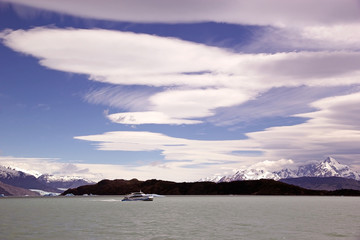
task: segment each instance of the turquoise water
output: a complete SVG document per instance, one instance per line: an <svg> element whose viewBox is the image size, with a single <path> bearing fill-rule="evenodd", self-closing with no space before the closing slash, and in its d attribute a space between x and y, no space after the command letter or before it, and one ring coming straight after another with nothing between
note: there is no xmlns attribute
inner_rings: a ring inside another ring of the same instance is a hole
<svg viewBox="0 0 360 240"><path fill-rule="evenodd" d="M0 233L0 239L6 240L15 239L77 239L81 240L98 239L254 239L312 239L316 240L341 239L349 239L360 240L360 197L346 197L244 196L173 196L161 198L155 198L153 202L121 202L122 196L111 196L101 197L92 197L17 198L6 198L0 199L0 214L1 218Z"/></svg>

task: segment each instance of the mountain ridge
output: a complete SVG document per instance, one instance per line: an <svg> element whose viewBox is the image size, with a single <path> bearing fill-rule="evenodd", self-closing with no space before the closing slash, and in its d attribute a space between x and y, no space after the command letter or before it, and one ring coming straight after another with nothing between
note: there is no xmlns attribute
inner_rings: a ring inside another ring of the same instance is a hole
<svg viewBox="0 0 360 240"><path fill-rule="evenodd" d="M349 166L341 164L338 161L331 157L327 157L324 161L317 163L313 163L305 165L300 166L296 169L285 168L279 171L268 171L264 169L258 169L250 168L236 171L235 174L219 176L215 176L202 179L198 180L200 181L226 182L246 180L272 179L277 180L289 178L308 177L337 177L348 178L356 180L360 180L360 174L355 171L351 170Z"/></svg>
<svg viewBox="0 0 360 240"><path fill-rule="evenodd" d="M35 176L14 169L9 167L0 166L0 181L6 184L26 189L38 189L49 192L60 192L58 189L48 186L39 181Z"/></svg>
<svg viewBox="0 0 360 240"><path fill-rule="evenodd" d="M91 184L95 183L95 182L88 180L84 178L73 176L56 176L48 174L44 174L37 178L41 181L41 182L49 186L56 188L67 188L65 189L71 188L75 188L84 185Z"/></svg>
<svg viewBox="0 0 360 240"><path fill-rule="evenodd" d="M331 191L343 189L347 189L360 190L360 181L358 181L354 179L349 178L331 177L301 177L297 178L290 178L280 179L279 181L304 188L314 190L324 190Z"/></svg>
<svg viewBox="0 0 360 240"><path fill-rule="evenodd" d="M37 177L29 173L32 171L26 171L24 172L10 167L0 166L0 181L4 183L12 186L26 189L31 190L35 189L47 192L60 193L64 191L60 189L64 189L72 188L88 184L93 184L94 182L85 180L87 179L77 177L71 177L65 176L59 177L47 174L37 175Z"/></svg>

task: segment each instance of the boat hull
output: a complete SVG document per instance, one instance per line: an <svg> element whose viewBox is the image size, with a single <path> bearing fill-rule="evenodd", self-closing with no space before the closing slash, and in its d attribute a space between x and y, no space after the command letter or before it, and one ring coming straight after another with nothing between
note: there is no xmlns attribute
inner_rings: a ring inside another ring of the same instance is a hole
<svg viewBox="0 0 360 240"><path fill-rule="evenodd" d="M140 191L141 192L135 192L125 196L122 200L123 201L153 201L153 196L145 194L144 193Z"/></svg>
<svg viewBox="0 0 360 240"><path fill-rule="evenodd" d="M121 200L123 201L153 201L153 198L147 197L149 198L141 198L127 199L125 198Z"/></svg>

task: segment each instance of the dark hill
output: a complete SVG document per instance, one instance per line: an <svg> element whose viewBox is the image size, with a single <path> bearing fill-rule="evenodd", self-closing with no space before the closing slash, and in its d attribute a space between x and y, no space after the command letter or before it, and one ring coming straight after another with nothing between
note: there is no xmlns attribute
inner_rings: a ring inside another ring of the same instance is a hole
<svg viewBox="0 0 360 240"><path fill-rule="evenodd" d="M290 184L304 188L308 189L317 190L323 190L332 191L336 190L347 189L360 190L360 181L355 180L353 179L337 177L301 177L297 178L293 178L281 179L280 181L285 183Z"/></svg>
<svg viewBox="0 0 360 240"><path fill-rule="evenodd" d="M0 182L0 194L4 194L6 196L39 196L39 194L35 192L30 191L30 190L22 188L9 185L2 182Z"/></svg>
<svg viewBox="0 0 360 240"><path fill-rule="evenodd" d="M360 196L360 191L347 191L334 192L310 190L269 179L243 181L225 182L221 183L207 182L179 183L159 180L154 180L140 181L136 179L130 180L102 180L96 184L83 186L65 191L63 195L71 193L75 195L91 194L100 195L123 195L141 190L146 193L154 193L164 195L226 195L230 194L239 195L351 195Z"/></svg>

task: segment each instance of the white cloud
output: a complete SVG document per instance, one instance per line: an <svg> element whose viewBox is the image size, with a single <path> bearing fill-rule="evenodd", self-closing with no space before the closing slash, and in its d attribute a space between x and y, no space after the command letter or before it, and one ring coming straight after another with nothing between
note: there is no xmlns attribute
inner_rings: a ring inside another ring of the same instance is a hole
<svg viewBox="0 0 360 240"><path fill-rule="evenodd" d="M148 151L161 150L166 160L177 160L184 167L196 164L205 164L216 163L225 166L248 165L253 162L266 158L269 162L262 162L272 167L291 163L286 161L270 162L280 159L294 159L297 164L311 160L318 160L330 155L335 157L339 156L346 160L344 164L357 165L356 157L360 155L358 144L360 137L357 112L359 112L360 100L360 92L348 95L326 98L312 104L318 109L317 111L299 115L310 119L304 123L291 126L272 127L258 132L247 133L248 139L225 141L204 141L175 138L156 133L144 132L110 132L98 135L74 137L77 139L97 142L98 149L103 150L134 151ZM263 152L263 156L247 157L235 153L239 151L256 151Z"/></svg>
<svg viewBox="0 0 360 240"><path fill-rule="evenodd" d="M187 120L187 118L201 118L210 116L214 114L213 109L220 107L225 107L242 103L253 97L248 93L244 93L239 89L174 89L172 90L168 90L155 94L148 99L150 111L142 112L117 113L108 115L109 119L114 122L124 124L195 124L203 122L199 120Z"/></svg>
<svg viewBox="0 0 360 240"><path fill-rule="evenodd" d="M272 172L275 171L279 171L282 169L286 168L290 168L294 167L294 161L290 159L279 159L281 160L271 161L267 160L254 164L249 167L251 169L260 169Z"/></svg>
<svg viewBox="0 0 360 240"><path fill-rule="evenodd" d="M225 87L243 89L247 91L262 90L280 86L321 85L340 85L358 83L358 80L351 78L358 75L360 54L356 52L345 51L299 52L268 54L244 54L234 53L218 48L175 39L142 34L105 30L35 28L27 31L20 30L3 32L3 40L6 45L16 51L31 55L40 59L40 64L46 67L62 71L90 75L90 79L98 81L124 85L173 86L210 87Z"/></svg>
<svg viewBox="0 0 360 240"><path fill-rule="evenodd" d="M243 140L207 141L209 140L192 140L167 136L161 133L117 131L119 132L108 132L103 134L75 137L75 139L96 142L96 146L98 150L109 151L160 151L165 160L148 164L128 166L114 166L114 168L107 166L100 170L90 170L93 172L105 172L109 171L109 176L113 176L115 169L122 178L130 178L137 177L143 179L157 178L158 179L166 179L176 181L195 181L216 173L235 168L240 168L250 164L254 161L253 156L251 159L246 155L233 154L233 151L238 151L242 144ZM245 152L247 148L243 148ZM88 165L85 165L91 169Z"/></svg>
<svg viewBox="0 0 360 240"><path fill-rule="evenodd" d="M301 35L304 39L308 39L318 43L318 47L322 48L333 49L360 49L360 44L358 40L360 37L360 23L354 24L337 24L329 26L320 25L320 26L314 25L316 26L307 26L302 30Z"/></svg>
<svg viewBox="0 0 360 240"><path fill-rule="evenodd" d="M359 92L351 94L340 96L331 97L319 100L311 104L315 108L320 109L319 111L302 114L298 114L298 116L303 117L312 118L311 122L315 124L338 125L337 129L352 130L360 130L359 121L360 123L360 117L358 113L360 112L360 93Z"/></svg>
<svg viewBox="0 0 360 240"><path fill-rule="evenodd" d="M231 153L238 150L243 140L210 141L202 140L192 140L167 136L159 133L132 131L119 131L115 132L109 132L97 135L81 136L74 137L76 139L97 142L96 146L99 150L116 151L150 151L161 150L166 160L186 161L182 165L188 165L208 163L221 163L229 161L239 160L240 156Z"/></svg>
<svg viewBox="0 0 360 240"><path fill-rule="evenodd" d="M316 23L320 25L327 24L350 22L356 22L360 20L358 12L359 4L357 0L317 0L316 2L309 0L275 0L271 1L267 0L224 0L220 1L214 0L184 0L180 1L174 0L107 0L106 3L96 0L89 0L85 2L81 0L62 0L61 2L54 0L1 0L4 2L16 3L44 10L55 11L61 13L87 18L132 22L155 23L203 22L213 21L239 24L287 26L302 26Z"/></svg>
<svg viewBox="0 0 360 240"><path fill-rule="evenodd" d="M211 110L220 107L225 107L240 104L252 98L251 92L246 92L239 89L234 89L226 88L224 89L200 89L178 90L172 90L166 91L153 95L150 99L154 106L154 109L161 112L165 112L172 117L179 118L198 118L210 116L214 114Z"/></svg>
<svg viewBox="0 0 360 240"><path fill-rule="evenodd" d="M223 85L219 80L228 73L216 73L223 68L235 63L232 59L236 55L221 49L171 38L158 37L150 35L106 30L63 29L36 28L28 31L19 30L6 33L3 37L4 43L11 48L22 53L29 54L40 59L40 64L49 68L72 73L88 74L92 80L115 84L130 85L140 85L159 86L188 85L202 87ZM200 73L198 74L187 74L189 73Z"/></svg>
<svg viewBox="0 0 360 240"><path fill-rule="evenodd" d="M126 90L107 88L90 93L86 97L88 101L96 103L105 103L126 110L135 111L132 115L121 113L114 115L109 119L121 119L120 123L127 123L136 117L135 124L150 123L156 114L162 118L152 123L177 124L199 123L199 118L213 116L216 108L233 106L241 104L274 87L321 86L340 86L360 83L360 53L348 51L297 52L268 54L245 54L235 53L222 49L175 39L142 34L106 30L64 29L37 28L26 31L20 30L3 32L2 37L5 45L17 51L28 54L40 59L40 64L49 68L69 72L89 75L91 80L120 85L145 85L151 87L144 90ZM167 88L153 88L154 86Z"/></svg>
<svg viewBox="0 0 360 240"><path fill-rule="evenodd" d="M360 48L359 40L360 30L360 25L358 21L354 23L345 23L341 24L337 23L333 24L311 25L293 28L290 27L286 28L267 28L258 33L259 36L248 45L239 47L242 51L249 52L272 52L313 51L317 52L322 51L358 51Z"/></svg>
<svg viewBox="0 0 360 240"><path fill-rule="evenodd" d="M294 86L299 86L303 85L312 86L337 86L354 84L359 83L358 78L360 71L358 62L360 58L360 54L357 52L350 52L344 51L326 52L301 52L281 53L265 55L256 55L252 62L245 64L244 69L247 69L248 75L257 77L262 79L262 83L271 85L271 87Z"/></svg>

